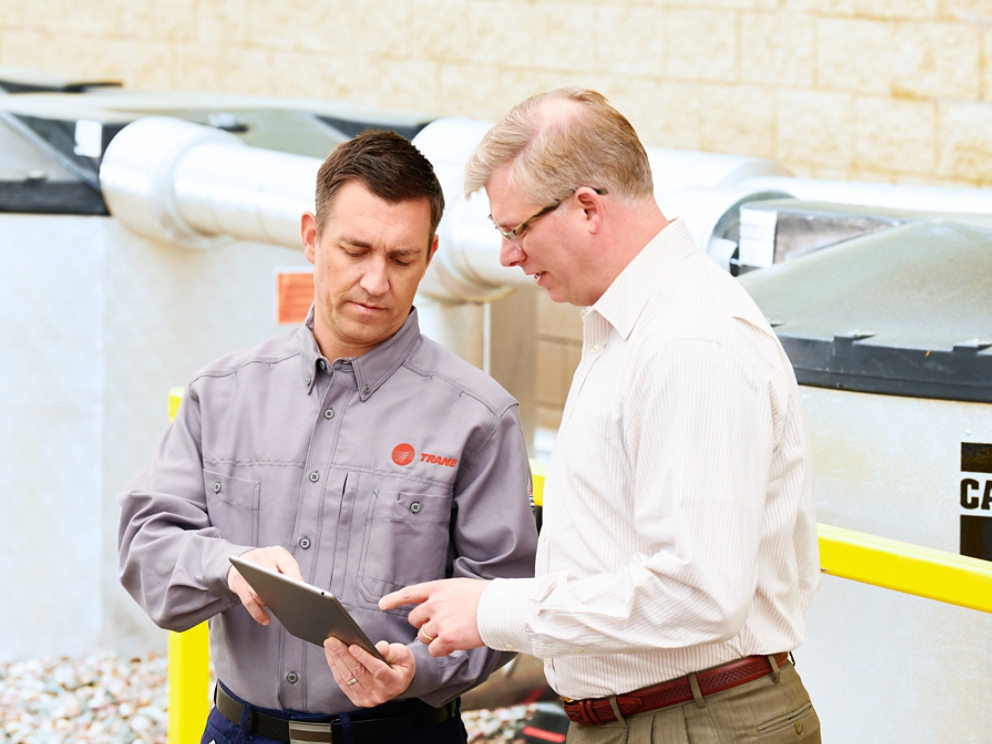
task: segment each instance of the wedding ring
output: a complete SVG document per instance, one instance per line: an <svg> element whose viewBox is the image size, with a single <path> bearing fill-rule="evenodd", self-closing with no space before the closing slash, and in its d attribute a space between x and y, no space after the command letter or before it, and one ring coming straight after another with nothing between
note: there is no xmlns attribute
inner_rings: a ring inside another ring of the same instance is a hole
<svg viewBox="0 0 992 744"><path fill-rule="evenodd" d="M435 640L437 636L431 636L427 634L424 630L424 626L421 626L419 630L419 634L423 643L430 644L434 640Z"/></svg>

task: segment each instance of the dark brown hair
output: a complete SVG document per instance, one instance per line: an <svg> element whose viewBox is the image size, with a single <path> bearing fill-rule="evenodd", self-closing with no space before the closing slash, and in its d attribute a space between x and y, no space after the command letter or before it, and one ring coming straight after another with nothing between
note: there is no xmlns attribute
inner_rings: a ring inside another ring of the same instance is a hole
<svg viewBox="0 0 992 744"><path fill-rule="evenodd" d="M431 239L435 233L444 209L444 198L440 184L429 161L409 140L394 132L369 130L337 146L326 159L318 171L316 186L316 214L318 230L322 228L329 217L334 197L345 183L358 180L374 195L392 204L410 200L425 199L429 201L431 217Z"/></svg>

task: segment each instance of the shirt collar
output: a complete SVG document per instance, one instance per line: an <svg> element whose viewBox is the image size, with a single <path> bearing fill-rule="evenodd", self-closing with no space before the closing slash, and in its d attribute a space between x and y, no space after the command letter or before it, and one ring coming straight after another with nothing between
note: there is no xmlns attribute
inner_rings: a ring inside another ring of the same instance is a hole
<svg viewBox="0 0 992 744"><path fill-rule="evenodd" d="M408 357L420 337L419 322L416 308L412 308L405 322L395 334L361 356L348 359L354 371L361 399L366 400L383 384ZM312 303L300 334L301 378L309 395L320 372L325 371L337 360L326 360L321 354L313 332L315 305Z"/></svg>
<svg viewBox="0 0 992 744"><path fill-rule="evenodd" d="M678 262L698 249L682 218L676 218L670 222L633 258L592 307L584 312L595 311L607 320L625 340L629 337L649 298L657 292L657 288L668 270Z"/></svg>

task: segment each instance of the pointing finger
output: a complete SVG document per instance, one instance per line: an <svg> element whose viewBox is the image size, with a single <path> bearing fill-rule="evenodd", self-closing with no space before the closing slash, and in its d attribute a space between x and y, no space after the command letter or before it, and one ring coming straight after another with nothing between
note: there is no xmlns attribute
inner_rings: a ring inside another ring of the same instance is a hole
<svg viewBox="0 0 992 744"><path fill-rule="evenodd" d="M430 596L431 591L436 582L426 582L419 584L411 585L395 592L386 595L380 599L379 604L380 609L385 610L394 609L409 604L418 604L427 600Z"/></svg>

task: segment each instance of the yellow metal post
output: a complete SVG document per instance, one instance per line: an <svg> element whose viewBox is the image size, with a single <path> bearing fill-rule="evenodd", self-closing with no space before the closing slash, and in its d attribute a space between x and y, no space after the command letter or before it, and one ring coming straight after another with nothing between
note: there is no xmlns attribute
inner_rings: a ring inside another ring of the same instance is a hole
<svg viewBox="0 0 992 744"><path fill-rule="evenodd" d="M186 744L200 740L210 708L209 691L208 636L206 622L182 633L169 633L168 682L169 686L168 729L168 744Z"/></svg>
<svg viewBox="0 0 992 744"><path fill-rule="evenodd" d="M174 387L169 390L168 399L168 413L170 421L174 421L176 417L182 398L184 390L180 387Z"/></svg>
<svg viewBox="0 0 992 744"><path fill-rule="evenodd" d="M168 714L168 744L185 744L200 740L210 708L209 691L209 654L207 624L202 623L184 633L169 633L168 654L168 681L169 691ZM183 388L172 388L169 393L169 419L175 420L183 394Z"/></svg>
<svg viewBox="0 0 992 744"><path fill-rule="evenodd" d="M533 497L534 505L538 507L543 507L543 493L546 470L546 465L538 461L532 459L530 462L532 473L532 479Z"/></svg>

